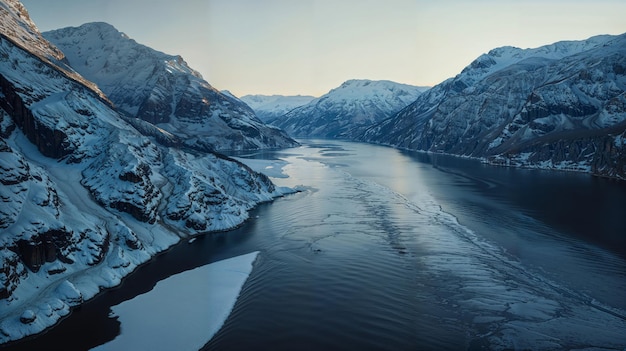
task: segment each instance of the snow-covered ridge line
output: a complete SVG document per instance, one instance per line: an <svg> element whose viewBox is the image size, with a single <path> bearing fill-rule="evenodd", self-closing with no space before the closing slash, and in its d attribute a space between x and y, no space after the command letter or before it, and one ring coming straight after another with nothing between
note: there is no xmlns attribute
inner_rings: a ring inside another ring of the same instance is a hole
<svg viewBox="0 0 626 351"><path fill-rule="evenodd" d="M51 69L58 70L66 76L66 78L92 91L97 94L98 98L104 103L108 104L109 106L113 107L113 103L107 98L105 94L101 92L99 88L93 83L88 81L81 77L75 72L63 68L46 59L42 59L42 57L37 55L33 55L42 61L40 62L45 65L50 67ZM16 46L21 48L25 52L29 52L26 48L21 46L19 43L15 42L12 38L0 33L0 40L6 40Z"/></svg>
<svg viewBox="0 0 626 351"><path fill-rule="evenodd" d="M387 81L355 80L348 80L328 93L269 122L282 128L292 135L298 137L304 137L337 138L350 139L360 134L362 130L371 126L392 115L414 101L424 91L429 88L413 86Z"/></svg>
<svg viewBox="0 0 626 351"><path fill-rule="evenodd" d="M100 96L103 100L108 102L108 100L95 84L85 79L68 66L64 54L56 47L44 39L40 32L30 18L26 8L18 1L11 0L0 4L0 36L11 42L16 46L36 56L45 64L52 66L60 71L69 78L93 91Z"/></svg>
<svg viewBox="0 0 626 351"><path fill-rule="evenodd" d="M411 104L393 116L366 130L358 139L362 141L386 144L408 149L486 158L503 165L530 165L544 169L584 166L590 173L617 178L626 178L626 148L622 142L626 129L626 34L615 36L597 36L584 41L561 42L534 49L523 49L508 47L497 48L479 57L456 76L445 81L422 94ZM524 162L518 162L521 154L527 154Z"/></svg>
<svg viewBox="0 0 626 351"><path fill-rule="evenodd" d="M276 148L297 146L296 142L282 131L265 125L244 102L231 95L218 91L207 82L178 55L169 55L138 43L109 24L98 22L85 24L78 27L69 27L43 33L44 37L62 49L73 68L99 86L123 113L151 124L173 135L185 146L202 151L213 151Z"/></svg>
<svg viewBox="0 0 626 351"><path fill-rule="evenodd" d="M240 98L251 107L262 121L271 121L276 119L296 108L305 105L316 98L312 96L305 96L299 95L293 96L271 95L273 96L261 95L247 95Z"/></svg>

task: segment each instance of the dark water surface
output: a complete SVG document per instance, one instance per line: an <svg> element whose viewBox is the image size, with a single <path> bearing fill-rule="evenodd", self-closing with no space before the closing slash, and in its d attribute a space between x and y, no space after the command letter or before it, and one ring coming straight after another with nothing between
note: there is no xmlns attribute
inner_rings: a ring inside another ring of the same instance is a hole
<svg viewBox="0 0 626 351"><path fill-rule="evenodd" d="M251 213L252 219L238 230L205 236L190 244L180 244L134 272L120 287L107 291L79 308L51 331L12 347L27 350L85 350L111 340L120 333L120 323L109 315L110 307L152 289L160 279L215 261L259 250L259 257L227 322L204 349L211 350L344 350L367 349L402 350L433 349L529 348L538 349L600 347L626 348L626 321L626 183L579 174L491 167L472 160L422 154L363 144L331 141L307 141L304 147L276 152L251 154L247 157L284 159L289 162L284 171L290 178L274 180L281 186L304 186L304 191L261 206Z"/></svg>

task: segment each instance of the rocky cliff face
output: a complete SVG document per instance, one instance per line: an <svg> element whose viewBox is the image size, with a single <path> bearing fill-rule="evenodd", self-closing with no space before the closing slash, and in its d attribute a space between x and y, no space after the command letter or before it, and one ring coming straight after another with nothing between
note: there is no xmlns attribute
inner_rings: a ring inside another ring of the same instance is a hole
<svg viewBox="0 0 626 351"><path fill-rule="evenodd" d="M291 135L299 137L344 138L350 139L359 134L364 129L373 125L390 116L412 102L427 88L412 86L386 81L351 80L344 83L339 87L303 106L299 107L276 119L269 122L283 129Z"/></svg>
<svg viewBox="0 0 626 351"><path fill-rule="evenodd" d="M114 104L127 115L146 121L176 136L182 144L203 151L291 147L298 144L279 129L265 125L246 104L231 95L222 93L211 86L179 56L164 54L136 42L106 23L89 23L76 28L72 27L47 32L43 35L64 52L70 65L83 76L96 83Z"/></svg>
<svg viewBox="0 0 626 351"><path fill-rule="evenodd" d="M127 117L121 115L97 87L67 66L61 52L42 38L19 1L0 0L0 344L41 331L68 313L70 308L93 296L103 288L117 285L124 276L154 255L179 241L181 237L231 228L247 218L247 211L260 202L267 201L281 194L266 177L231 159L208 152L196 152L192 155L180 149L160 144L175 145L176 137L147 122L129 124ZM233 114L231 125L239 123ZM251 127L244 123L239 129ZM269 136L264 145L270 145Z"/></svg>
<svg viewBox="0 0 626 351"><path fill-rule="evenodd" d="M434 87L396 115L364 132L362 140L412 149L484 158L498 164L590 171L602 175L625 177L622 136L626 127L626 74L626 35L616 36L601 36L578 42L562 42L535 49L524 50L510 47L498 48L478 58L458 75Z"/></svg>

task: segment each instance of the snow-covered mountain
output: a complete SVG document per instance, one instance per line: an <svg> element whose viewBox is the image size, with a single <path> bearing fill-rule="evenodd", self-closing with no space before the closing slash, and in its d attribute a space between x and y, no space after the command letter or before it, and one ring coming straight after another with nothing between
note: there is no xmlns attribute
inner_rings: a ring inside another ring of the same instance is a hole
<svg viewBox="0 0 626 351"><path fill-rule="evenodd" d="M364 129L392 115L414 101L424 91L429 88L412 86L388 81L348 80L339 87L305 105L292 110L280 117L268 122L280 127L292 136L299 137L350 138L360 133Z"/></svg>
<svg viewBox="0 0 626 351"><path fill-rule="evenodd" d="M287 190L275 188L267 177L252 171L249 167L218 154L195 152L191 154L180 149L158 145L154 133L168 134L155 128L149 136L143 135L124 119L96 86L68 67L61 51L43 39L18 0L0 0L0 344L42 331L69 313L69 309L96 295L102 288L114 286L139 265L187 236L234 227L247 218L247 211L260 202L268 201Z"/></svg>
<svg viewBox="0 0 626 351"><path fill-rule="evenodd" d="M43 33L44 37L61 49L65 54L70 65L85 78L96 83L118 108L128 115L151 123L177 137L184 145L200 150L231 150L288 147L295 146L295 142L279 129L265 125L246 104L230 95L221 93L210 85L179 56L169 55L140 44L106 23L89 23L78 27L70 27Z"/></svg>
<svg viewBox="0 0 626 351"><path fill-rule="evenodd" d="M624 132L626 127L626 35L615 36L603 35L580 41L564 41L534 49L522 49L511 47L501 47L479 57L455 77L447 80L424 93L413 103L392 117L367 130L360 140L405 148L484 158L498 164L586 171L609 176L626 177L626 140Z"/></svg>
<svg viewBox="0 0 626 351"><path fill-rule="evenodd" d="M254 110L257 116L264 122L276 120L290 111L296 108L310 103L316 97L303 95L290 96L274 95L246 95L240 98L243 101Z"/></svg>
<svg viewBox="0 0 626 351"><path fill-rule="evenodd" d="M26 9L19 1L7 1L0 3L0 9L3 15L3 20L0 24L0 29L3 36L17 46L23 48L27 47L31 53L47 64L52 65L70 79L88 87L99 95L103 99L107 99L104 95L93 82L87 80L70 68L63 52L43 38L41 34L34 23L30 18Z"/></svg>

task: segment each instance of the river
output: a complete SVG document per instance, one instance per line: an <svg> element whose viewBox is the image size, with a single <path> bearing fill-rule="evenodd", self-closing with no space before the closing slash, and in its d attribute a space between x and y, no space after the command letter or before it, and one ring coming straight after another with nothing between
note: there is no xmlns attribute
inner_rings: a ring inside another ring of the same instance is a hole
<svg viewBox="0 0 626 351"><path fill-rule="evenodd" d="M519 348L542 349L600 347L622 349L626 346L626 207L626 183L582 174L492 167L473 160L403 151L381 146L335 141L303 140L303 147L279 151L250 153L238 157L283 160L285 178L272 179L279 185L297 187L303 191L257 207L246 224L233 231L204 236L191 244L181 243L137 270L118 287L107 291L80 307L49 332L13 346L17 349L42 349L85 350L110 341L120 333L120 323L110 315L111 307L152 289L156 283L175 274L230 257L259 251L254 267L224 327L203 347L207 350L336 350L377 349L381 350Z"/></svg>

